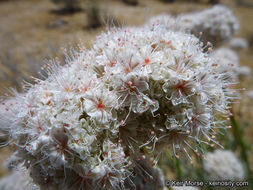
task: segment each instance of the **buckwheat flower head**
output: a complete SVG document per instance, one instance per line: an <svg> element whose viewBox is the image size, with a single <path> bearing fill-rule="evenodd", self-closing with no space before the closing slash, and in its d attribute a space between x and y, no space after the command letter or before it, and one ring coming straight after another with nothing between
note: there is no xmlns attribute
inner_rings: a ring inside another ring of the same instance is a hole
<svg viewBox="0 0 253 190"><path fill-rule="evenodd" d="M100 66L104 72L103 76L111 88L115 90L119 95L117 110L117 117L120 122L119 133L120 137L132 153L138 153L156 155L165 147L168 146L174 151L179 150L186 151L184 145L188 145L194 142L199 142L202 135L208 140L212 140L209 136L212 130L223 123L218 120L215 115L224 114L228 114L227 107L231 99L230 92L226 85L231 83L221 72L217 72L216 63L207 53L204 53L198 39L190 35L179 32L168 31L167 29L158 27L150 30L145 28L129 28L115 31L111 31L98 36L97 40L93 47L94 51L98 52L96 61Z"/></svg>
<svg viewBox="0 0 253 190"><path fill-rule="evenodd" d="M202 41L207 42L209 41L214 44L220 44L221 42L229 40L233 35L234 33L238 31L239 27L239 22L230 9L222 5L216 5L210 9L207 9L202 11L191 13L179 15L176 20L178 24L174 26L179 30L189 31L193 34L201 38ZM202 35L199 34L201 33Z"/></svg>
<svg viewBox="0 0 253 190"><path fill-rule="evenodd" d="M97 77L95 72L79 62L82 57L77 57L72 65L61 66L54 64L49 68L51 75L44 81L37 80L37 84L32 86L23 94L16 94L15 103L15 108L9 104L9 101L4 101L4 108L9 106L9 110L4 110L7 114L10 112L11 117L7 117L1 128L8 132L11 137L11 141L15 141L17 145L17 152L13 156L12 163L22 162L28 169L33 181L43 189L56 188L65 189L112 188L119 188L121 183L120 180L124 180L131 172L127 169L128 164L128 160L121 145L119 143L116 135L118 123L114 122L113 107L117 102L115 95L106 88L101 88L101 81Z"/></svg>
<svg viewBox="0 0 253 190"><path fill-rule="evenodd" d="M176 17L172 17L171 15L167 14L163 14L152 17L146 22L145 27L152 29L159 28L164 28L168 30L179 31L193 34L198 37L199 37L201 41L205 43L210 42L215 45L219 45L223 42L231 39L234 34L238 31L239 27L239 22L230 9L222 5L216 5L214 7L200 11L195 12L191 13L181 14Z"/></svg>
<svg viewBox="0 0 253 190"><path fill-rule="evenodd" d="M14 105L4 105L5 111L11 113L11 117L5 114L5 125L0 127L10 135L10 142L15 145L17 150L13 156L12 163L20 162L27 168L34 183L39 185L43 189L124 189L124 181L128 179L135 166L140 164L134 160L150 159L156 164L157 156L166 148L172 150L177 157L177 152L184 152L190 157L187 151L188 146L198 154L198 144L203 143L218 143L212 138L216 133L216 128L225 127L225 120L229 113L228 107L234 97L229 87L230 83L216 68L217 63L204 49L197 38L188 34L170 31L163 27L158 27L151 29L144 27L138 28L113 29L99 35L90 50L83 48L67 57L65 65L61 65L57 60L50 62L47 68L49 76L46 80L36 79L36 85L26 84L27 88L22 95L14 91Z"/></svg>
<svg viewBox="0 0 253 190"><path fill-rule="evenodd" d="M203 164L204 170L208 172L209 176L210 179L221 180L243 180L245 176L245 171L243 166L234 153L228 150L216 150L212 153L206 153L205 158Z"/></svg>

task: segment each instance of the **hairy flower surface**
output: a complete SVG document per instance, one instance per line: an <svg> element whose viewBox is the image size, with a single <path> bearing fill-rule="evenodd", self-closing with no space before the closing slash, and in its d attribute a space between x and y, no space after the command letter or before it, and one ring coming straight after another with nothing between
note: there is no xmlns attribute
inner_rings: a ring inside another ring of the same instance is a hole
<svg viewBox="0 0 253 190"><path fill-rule="evenodd" d="M225 86L231 81L224 77L222 71L217 71L216 62L210 58L208 54L202 52L202 48L199 44L198 39L183 33L177 33L170 31L164 32L165 30L160 28L155 30L137 29L128 28L120 31L102 34L94 45L94 49L100 50L97 62L101 64L105 72L103 77L107 78L109 84L120 94L118 110L118 118L123 118L120 129L120 135L124 143L134 150L131 152L140 151L143 153L152 153L156 154L160 152L164 146L171 146L175 149L184 149L183 145L188 144L188 140L199 142L200 138L203 134L210 140L209 136L215 126L220 124L215 116L221 114L228 114L226 110L229 102L230 96L228 92L224 91ZM111 59L107 57L108 52L115 52L114 64L109 64ZM106 61L101 62L101 55ZM150 50L150 53L143 53Z"/></svg>
<svg viewBox="0 0 253 190"><path fill-rule="evenodd" d="M210 179L223 180L243 180L245 176L245 171L243 166L234 153L230 151L226 150L216 150L212 153L209 153L205 154L206 158L203 163L203 166L205 170L209 173L209 177Z"/></svg>
<svg viewBox="0 0 253 190"><path fill-rule="evenodd" d="M229 88L230 82L216 67L217 63L204 49L196 37L184 33L169 31L163 27L157 27L151 30L145 27L141 28L127 28L111 30L98 36L96 41L90 50L81 49L73 54L73 58L67 57L67 64L62 66L57 62L51 62L48 68L49 76L46 80L39 80L22 94L15 93L15 107L9 105L12 117L5 118L7 125L3 127L9 134L18 149L14 156L19 160L24 160L23 164L28 168L35 183L40 185L42 189L54 188L63 189L124 189L124 182L130 175L137 162L133 159L156 159L165 147L171 149L177 157L177 152L185 152L188 156L187 147L193 148L197 154L200 142L208 143L203 139L216 143L212 136L216 134L216 128L225 127L224 120L229 115L228 107L233 97Z"/></svg>

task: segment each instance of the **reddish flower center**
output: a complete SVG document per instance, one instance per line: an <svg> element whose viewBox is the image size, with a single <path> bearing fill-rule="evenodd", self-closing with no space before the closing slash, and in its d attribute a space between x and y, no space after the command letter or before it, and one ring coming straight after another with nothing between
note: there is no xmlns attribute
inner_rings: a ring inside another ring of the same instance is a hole
<svg viewBox="0 0 253 190"><path fill-rule="evenodd" d="M105 109L105 106L101 100L100 99L97 105L97 108L100 109Z"/></svg>
<svg viewBox="0 0 253 190"><path fill-rule="evenodd" d="M183 93L185 93L186 89L185 85L187 84L184 82L179 82L175 87L175 89L179 90Z"/></svg>
<svg viewBox="0 0 253 190"><path fill-rule="evenodd" d="M149 64L150 63L150 59L146 58L144 64L145 65Z"/></svg>

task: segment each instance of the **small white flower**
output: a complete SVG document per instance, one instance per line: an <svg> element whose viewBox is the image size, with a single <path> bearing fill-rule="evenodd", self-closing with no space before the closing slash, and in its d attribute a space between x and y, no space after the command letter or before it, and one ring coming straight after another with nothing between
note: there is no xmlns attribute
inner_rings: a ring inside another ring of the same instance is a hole
<svg viewBox="0 0 253 190"><path fill-rule="evenodd" d="M90 117L95 119L99 122L102 123L106 123L112 120L113 120L112 111L117 104L117 98L114 92L113 91L109 91L106 89L102 89L98 88L97 90L96 88L87 92L84 97L84 109Z"/></svg>

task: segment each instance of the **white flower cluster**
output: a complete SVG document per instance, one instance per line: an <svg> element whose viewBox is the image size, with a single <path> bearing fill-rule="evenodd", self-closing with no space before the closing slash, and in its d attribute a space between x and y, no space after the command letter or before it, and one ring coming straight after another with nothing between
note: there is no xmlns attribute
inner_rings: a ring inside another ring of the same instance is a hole
<svg viewBox="0 0 253 190"><path fill-rule="evenodd" d="M15 103L6 107L13 117L5 117L6 124L4 131L8 131L10 137L17 148L15 158L21 161L29 170L35 184L39 184L42 189L118 189L125 188L125 181L129 176L134 167L138 164L136 160L156 158L165 147L169 147L178 157L177 152L184 152L188 155L186 147L194 149L197 154L196 146L203 141L202 136L209 141L216 143L213 137L216 133L215 128L224 127L224 121L229 114L228 107L234 95L229 88L230 82L217 67L217 62L206 53L196 37L184 33L169 31L162 26L151 29L145 28L127 28L111 30L98 36L96 41L90 50L82 49L74 54L72 58L68 57L66 65L62 66L56 62L52 62L48 68L49 76L46 80L39 80L23 94L16 94ZM155 165L157 160L151 160Z"/></svg>
<svg viewBox="0 0 253 190"><path fill-rule="evenodd" d="M166 28L175 30L176 31L180 31L189 32L200 38L204 43L210 42L217 45L232 38L233 34L238 31L239 27L239 22L230 9L222 5L216 5L210 9L207 9L202 11L179 15L175 18L165 14L156 16L152 18L147 22L147 26L153 28L159 23L160 23L166 26Z"/></svg>
<svg viewBox="0 0 253 190"><path fill-rule="evenodd" d="M213 7L213 8L198 12L195 13L185 14L178 17L178 21L179 25L176 25L180 28L178 29L188 30L193 34L197 36L199 36L200 31L204 34L200 37L202 41L206 42L211 41L209 42L218 44L231 38L235 32L239 29L239 22L230 9L224 6L220 5L217 5Z"/></svg>
<svg viewBox="0 0 253 190"><path fill-rule="evenodd" d="M245 171L243 166L234 153L228 150L216 150L212 153L207 153L205 156L206 158L203 163L204 170L206 170L209 174L209 178L213 180L243 180L245 176Z"/></svg>

